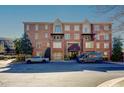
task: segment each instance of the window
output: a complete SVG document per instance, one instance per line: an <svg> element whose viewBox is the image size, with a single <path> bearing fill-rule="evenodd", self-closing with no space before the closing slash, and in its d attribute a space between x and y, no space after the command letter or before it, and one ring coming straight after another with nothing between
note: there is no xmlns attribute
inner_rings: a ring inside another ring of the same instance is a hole
<svg viewBox="0 0 124 93"><path fill-rule="evenodd" d="M104 56L107 56L108 54L108 52L104 52Z"/></svg>
<svg viewBox="0 0 124 93"><path fill-rule="evenodd" d="M104 40L109 40L109 34L104 34Z"/></svg>
<svg viewBox="0 0 124 93"><path fill-rule="evenodd" d="M65 25L64 29L66 30L64 31L70 31L70 25Z"/></svg>
<svg viewBox="0 0 124 93"><path fill-rule="evenodd" d="M100 31L100 25L94 25L94 30L96 31Z"/></svg>
<svg viewBox="0 0 124 93"><path fill-rule="evenodd" d="M35 33L35 38L34 36L35 40L39 39L39 34L37 33Z"/></svg>
<svg viewBox="0 0 124 93"><path fill-rule="evenodd" d="M96 43L96 48L100 48L100 43Z"/></svg>
<svg viewBox="0 0 124 93"><path fill-rule="evenodd" d="M48 38L48 33L45 33L45 38Z"/></svg>
<svg viewBox="0 0 124 93"><path fill-rule="evenodd" d="M37 49L41 48L41 42L36 42L36 47Z"/></svg>
<svg viewBox="0 0 124 93"><path fill-rule="evenodd" d="M75 31L79 31L80 30L79 25L75 25L74 28Z"/></svg>
<svg viewBox="0 0 124 93"><path fill-rule="evenodd" d="M104 30L109 31L110 30L110 26L109 25L105 25L104 28Z"/></svg>
<svg viewBox="0 0 124 93"><path fill-rule="evenodd" d="M88 28L85 27L83 33L88 33Z"/></svg>
<svg viewBox="0 0 124 93"><path fill-rule="evenodd" d="M29 31L29 25L26 25L26 30Z"/></svg>
<svg viewBox="0 0 124 93"><path fill-rule="evenodd" d="M56 25L55 28L55 32L57 33L61 33L61 26L60 25Z"/></svg>
<svg viewBox="0 0 124 93"><path fill-rule="evenodd" d="M104 43L104 48L109 48L109 43Z"/></svg>
<svg viewBox="0 0 124 93"><path fill-rule="evenodd" d="M45 25L45 30L48 30L48 25Z"/></svg>
<svg viewBox="0 0 124 93"><path fill-rule="evenodd" d="M95 35L96 40L100 40L100 35Z"/></svg>
<svg viewBox="0 0 124 93"><path fill-rule="evenodd" d="M65 34L65 39L68 40L70 39L70 34Z"/></svg>
<svg viewBox="0 0 124 93"><path fill-rule="evenodd" d="M74 39L79 39L80 37L80 35L78 34L74 34Z"/></svg>
<svg viewBox="0 0 124 93"><path fill-rule="evenodd" d="M38 31L39 30L39 26L37 25L35 25L35 31Z"/></svg>
<svg viewBox="0 0 124 93"><path fill-rule="evenodd" d="M42 56L42 52L40 51L36 51L36 56Z"/></svg>
<svg viewBox="0 0 124 93"><path fill-rule="evenodd" d="M91 33L90 26L89 25L85 25L83 28L83 33Z"/></svg>
<svg viewBox="0 0 124 93"><path fill-rule="evenodd" d="M86 48L93 48L94 47L94 43L92 42L86 42Z"/></svg>
<svg viewBox="0 0 124 93"><path fill-rule="evenodd" d="M61 42L53 42L53 48L62 48L62 46Z"/></svg>
<svg viewBox="0 0 124 93"><path fill-rule="evenodd" d="M48 41L47 43L47 47L50 47L50 43Z"/></svg>

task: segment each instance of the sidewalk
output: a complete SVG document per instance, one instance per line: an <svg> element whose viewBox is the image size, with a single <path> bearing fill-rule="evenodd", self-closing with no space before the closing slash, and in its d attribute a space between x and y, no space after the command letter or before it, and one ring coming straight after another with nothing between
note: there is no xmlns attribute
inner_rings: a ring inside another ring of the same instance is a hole
<svg viewBox="0 0 124 93"><path fill-rule="evenodd" d="M9 59L7 60L0 60L0 67L3 67L7 65L16 59Z"/></svg>
<svg viewBox="0 0 124 93"><path fill-rule="evenodd" d="M117 78L110 80L107 81L102 83L103 84L101 84L96 87L124 87L124 77L120 77L122 78Z"/></svg>

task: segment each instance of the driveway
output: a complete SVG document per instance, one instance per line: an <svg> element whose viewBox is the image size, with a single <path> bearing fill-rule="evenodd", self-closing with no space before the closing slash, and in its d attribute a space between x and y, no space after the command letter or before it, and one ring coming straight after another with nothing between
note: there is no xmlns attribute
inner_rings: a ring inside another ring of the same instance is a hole
<svg viewBox="0 0 124 93"><path fill-rule="evenodd" d="M24 86L22 87L29 86L42 86L51 87L58 86L65 87L63 86L72 87L70 86L75 87L90 87L90 86L94 87L104 82L115 78L124 77L124 64L105 63L97 64L96 63L92 64L90 63L80 64L73 61L74 62L69 61L71 62L59 62L45 63L35 64L17 63L10 63L2 67L0 67L0 86Z"/></svg>

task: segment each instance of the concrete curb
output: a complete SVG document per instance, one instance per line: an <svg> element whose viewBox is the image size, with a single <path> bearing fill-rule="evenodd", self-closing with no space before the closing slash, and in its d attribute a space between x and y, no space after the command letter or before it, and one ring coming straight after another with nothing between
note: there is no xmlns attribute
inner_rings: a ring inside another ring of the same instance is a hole
<svg viewBox="0 0 124 93"><path fill-rule="evenodd" d="M122 78L118 78L114 79L104 82L101 84L96 87L114 87L114 85L119 83L120 82L124 80L124 77L120 77ZM120 86L123 87L124 87L124 85Z"/></svg>

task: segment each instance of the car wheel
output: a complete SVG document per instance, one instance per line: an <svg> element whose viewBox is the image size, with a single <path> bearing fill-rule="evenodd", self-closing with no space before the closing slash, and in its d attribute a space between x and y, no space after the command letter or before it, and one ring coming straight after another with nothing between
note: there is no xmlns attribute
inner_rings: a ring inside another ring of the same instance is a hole
<svg viewBox="0 0 124 93"><path fill-rule="evenodd" d="M45 63L46 63L46 60L41 61Z"/></svg>
<svg viewBox="0 0 124 93"><path fill-rule="evenodd" d="M28 59L27 64L31 64L31 61L29 60Z"/></svg>
<svg viewBox="0 0 124 93"><path fill-rule="evenodd" d="M97 60L94 62L98 63L102 63L102 61L101 60Z"/></svg>

